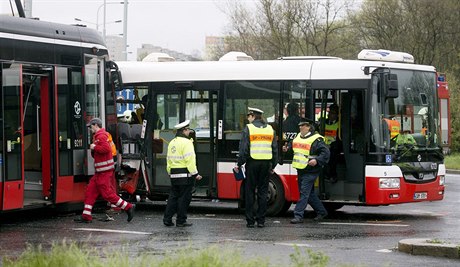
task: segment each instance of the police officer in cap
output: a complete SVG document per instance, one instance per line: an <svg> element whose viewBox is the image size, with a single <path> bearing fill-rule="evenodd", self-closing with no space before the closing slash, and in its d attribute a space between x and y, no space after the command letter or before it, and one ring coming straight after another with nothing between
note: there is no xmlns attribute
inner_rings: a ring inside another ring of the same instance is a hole
<svg viewBox="0 0 460 267"><path fill-rule="evenodd" d="M314 121L307 119L302 119L299 124L300 131L291 143L287 146L282 147L284 152L285 152L292 148L294 154L292 163L292 167L297 168L298 178L298 186L300 194L300 198L296 204L294 211L294 217L291 221L292 224L303 223L304 211L309 203L317 214L314 220L319 221L326 217L328 213L317 195L314 191L314 184L320 173L323 166L327 164L330 156L330 152L324 141L324 137L319 134L315 133Z"/></svg>
<svg viewBox="0 0 460 267"><path fill-rule="evenodd" d="M265 216L267 208L267 200L269 177L277 163L278 158L276 136L275 132L271 126L265 122L262 117L263 111L259 109L249 107L247 117L249 122L243 130L239 145L239 149L238 162L235 171L241 171L241 166L246 163L245 200L245 207L247 227L253 228L256 221L259 228L265 227ZM257 190L257 197L258 207L254 218L254 203L256 188Z"/></svg>
<svg viewBox="0 0 460 267"><path fill-rule="evenodd" d="M187 120L173 127L177 130L176 137L172 139L168 146L167 157L167 171L171 179L171 189L164 215L163 222L165 226L174 226L172 219L175 213L177 213L176 222L176 227L185 227L192 226L192 223L187 223L187 210L190 204L192 197L192 190L194 185L194 181L202 179L202 176L198 174L196 163L196 157L193 142L190 136L192 130L189 126L190 122L191 121Z"/></svg>

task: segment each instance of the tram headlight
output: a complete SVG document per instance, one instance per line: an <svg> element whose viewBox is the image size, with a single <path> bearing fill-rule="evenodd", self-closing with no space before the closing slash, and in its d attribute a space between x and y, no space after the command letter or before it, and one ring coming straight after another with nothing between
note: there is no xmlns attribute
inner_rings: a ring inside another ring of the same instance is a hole
<svg viewBox="0 0 460 267"><path fill-rule="evenodd" d="M380 178L379 181L379 188L382 189L399 189L400 187L400 178Z"/></svg>
<svg viewBox="0 0 460 267"><path fill-rule="evenodd" d="M445 184L445 176L444 175L440 175L439 185L442 186Z"/></svg>

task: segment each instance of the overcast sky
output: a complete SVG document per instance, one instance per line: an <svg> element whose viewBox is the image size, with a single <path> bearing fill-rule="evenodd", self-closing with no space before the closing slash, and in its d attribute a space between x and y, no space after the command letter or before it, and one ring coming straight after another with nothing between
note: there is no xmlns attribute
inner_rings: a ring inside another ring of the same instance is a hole
<svg viewBox="0 0 460 267"><path fill-rule="evenodd" d="M227 0L128 0L128 51L132 53L127 58L135 61L137 49L144 43L151 44L189 54L196 50L204 51L205 36L212 35L223 35L228 24L227 17L220 10L218 6L222 6ZM33 0L32 15L42 20L70 24L76 24L75 17L87 22L78 22L89 27L96 28L97 19L99 24L99 29L102 33L103 25L103 0ZM116 1L112 0L107 0L106 35L115 35L123 33L123 23L111 23L114 21L123 19L123 0ZM2 0L2 13L10 12L8 1Z"/></svg>

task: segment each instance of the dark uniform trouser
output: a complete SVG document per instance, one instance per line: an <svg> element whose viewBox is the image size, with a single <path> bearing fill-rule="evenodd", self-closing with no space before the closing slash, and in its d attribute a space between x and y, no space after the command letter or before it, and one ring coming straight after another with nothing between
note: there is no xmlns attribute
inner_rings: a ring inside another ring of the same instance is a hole
<svg viewBox="0 0 460 267"><path fill-rule="evenodd" d="M248 224L254 224L255 220L260 224L265 224L265 215L267 208L267 196L268 192L269 176L270 160L251 160L246 163L246 176L247 176L245 184L245 209L246 219ZM254 211L255 191L257 187L257 200L258 206L256 214L256 218L254 220Z"/></svg>
<svg viewBox="0 0 460 267"><path fill-rule="evenodd" d="M187 218L187 210L191 202L192 196L193 183L187 183L189 184L173 185L172 184L163 220L165 223L172 222L172 218L177 211L176 224L182 224L186 222Z"/></svg>

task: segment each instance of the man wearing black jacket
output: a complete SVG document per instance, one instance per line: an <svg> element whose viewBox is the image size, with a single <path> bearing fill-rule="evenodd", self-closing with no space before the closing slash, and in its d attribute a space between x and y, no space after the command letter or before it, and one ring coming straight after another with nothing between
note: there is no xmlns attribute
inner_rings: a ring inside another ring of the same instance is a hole
<svg viewBox="0 0 460 267"><path fill-rule="evenodd" d="M277 145L275 132L271 126L264 121L262 117L263 111L256 108L248 108L249 110L247 115L249 123L242 132L242 138L240 139L238 161L236 171L241 171L241 166L246 163L245 199L246 219L248 228L253 228L256 221L257 227L261 228L265 227L265 216L267 208L267 200L269 177L277 163ZM257 187L257 199L258 207L255 218L253 209L256 189Z"/></svg>
<svg viewBox="0 0 460 267"><path fill-rule="evenodd" d="M297 169L298 177L298 186L300 193L300 197L294 209L294 219L290 220L292 224L303 223L304 211L309 203L317 214L314 220L317 221L321 220L328 215L328 214L322 203L317 195L314 191L314 184L320 173L323 166L326 165L329 160L330 152L324 141L324 137L314 132L315 130L313 121L303 118L299 124L300 130L295 139L287 146L283 147L283 151L293 150L294 154L292 166Z"/></svg>

